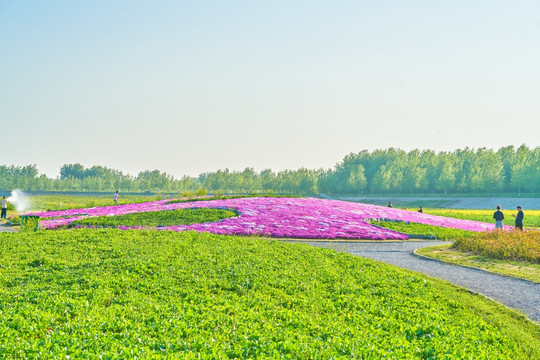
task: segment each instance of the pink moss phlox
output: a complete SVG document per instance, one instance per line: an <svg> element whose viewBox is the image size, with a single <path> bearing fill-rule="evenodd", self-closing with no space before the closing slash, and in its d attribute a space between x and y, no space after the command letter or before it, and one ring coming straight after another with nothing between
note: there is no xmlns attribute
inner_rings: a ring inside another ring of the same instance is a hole
<svg viewBox="0 0 540 360"><path fill-rule="evenodd" d="M44 217L64 217L59 219L45 220L40 222L42 228L49 229L66 225L75 220L88 217L113 216L132 213L180 209L197 207L212 208L226 208L235 209L240 212L240 216L210 223L161 227L156 230L165 230L180 231L191 230L229 235L256 235L283 238L344 239L371 239L376 240L385 239L406 240L409 236L394 231L378 228L368 223L368 219L390 219L479 232L493 229L495 225L473 221L456 219L373 205L311 198L253 198L246 198L166 204L169 200L162 200L153 202L81 209L32 213ZM120 226L121 229L140 229L145 227L137 226Z"/></svg>

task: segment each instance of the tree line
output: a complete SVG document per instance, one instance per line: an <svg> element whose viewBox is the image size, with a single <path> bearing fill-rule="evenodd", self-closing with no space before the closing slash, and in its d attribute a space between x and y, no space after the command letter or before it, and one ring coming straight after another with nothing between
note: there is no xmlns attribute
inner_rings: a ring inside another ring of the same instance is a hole
<svg viewBox="0 0 540 360"><path fill-rule="evenodd" d="M240 171L221 170L201 174L197 177L185 176L179 179L158 170L140 172L137 176L126 174L119 170L98 166L86 168L80 164L66 164L61 167L59 177L51 178L39 173L36 165L20 166L0 165L0 189L7 191L13 189L32 191L74 191L109 192L117 190L124 192L196 192L202 189L212 192L237 193L315 194L319 193L336 194L359 194L470 193L482 193L486 194L533 192L540 191L540 146L533 149L523 145L517 148L513 146L503 147L497 150L482 148L476 150L468 148L460 149L450 152L437 152L430 150L413 150L408 152L393 148L371 151L365 150L348 155L332 169L301 169L275 172L270 169L257 172L250 168Z"/></svg>

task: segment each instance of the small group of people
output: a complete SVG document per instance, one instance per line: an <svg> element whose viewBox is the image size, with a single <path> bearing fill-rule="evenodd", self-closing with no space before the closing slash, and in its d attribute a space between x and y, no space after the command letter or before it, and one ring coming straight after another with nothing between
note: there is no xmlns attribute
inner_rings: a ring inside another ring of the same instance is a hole
<svg viewBox="0 0 540 360"><path fill-rule="evenodd" d="M497 209L492 217L495 219L495 226L498 230L503 228L504 213L501 210L501 206L497 204ZM523 226L524 214L521 206L517 206L517 214L511 214L515 219L515 228L523 231ZM423 213L423 209L421 205L416 212L420 212L418 213ZM388 204L389 209L394 207L391 200Z"/></svg>
<svg viewBox="0 0 540 360"><path fill-rule="evenodd" d="M7 216L7 201L6 196L3 196L1 200L1 211L0 218L4 218L4 220Z"/></svg>
<svg viewBox="0 0 540 360"><path fill-rule="evenodd" d="M418 210L416 210L418 211L416 212L423 213L423 209L421 205ZM391 200L388 204L389 209L390 208L394 208L393 207Z"/></svg>
<svg viewBox="0 0 540 360"><path fill-rule="evenodd" d="M524 214L521 206L517 206L517 214L512 214L512 215L515 219L515 228L521 230L523 230L523 226ZM498 229L502 229L503 227L504 214L501 210L501 206L497 204L497 209L494 214L493 217L495 220L495 227Z"/></svg>

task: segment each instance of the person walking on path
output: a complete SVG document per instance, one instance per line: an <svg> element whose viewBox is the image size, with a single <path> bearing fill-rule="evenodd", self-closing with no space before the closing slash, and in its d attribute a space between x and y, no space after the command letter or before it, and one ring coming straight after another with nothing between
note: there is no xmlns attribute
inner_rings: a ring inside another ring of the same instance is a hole
<svg viewBox="0 0 540 360"><path fill-rule="evenodd" d="M119 190L117 190L114 195L114 203L116 204L118 200L118 194L119 196L118 191Z"/></svg>
<svg viewBox="0 0 540 360"><path fill-rule="evenodd" d="M7 200L5 196L3 196L1 202L1 213L0 218L4 218L5 219L7 215Z"/></svg>
<svg viewBox="0 0 540 360"><path fill-rule="evenodd" d="M515 219L515 228L518 229L523 230L523 224L524 214L522 210L521 206L517 206L518 213L516 214L518 215L512 214Z"/></svg>
<svg viewBox="0 0 540 360"><path fill-rule="evenodd" d="M493 217L495 220L495 228L498 229L502 229L503 227L503 223L504 215L502 211L501 210L501 206L499 205L497 205L497 210L494 214Z"/></svg>

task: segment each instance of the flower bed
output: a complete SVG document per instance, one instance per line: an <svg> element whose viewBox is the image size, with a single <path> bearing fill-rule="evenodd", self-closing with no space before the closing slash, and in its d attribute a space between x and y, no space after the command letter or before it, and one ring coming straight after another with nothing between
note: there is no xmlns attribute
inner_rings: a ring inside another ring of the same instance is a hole
<svg viewBox="0 0 540 360"><path fill-rule="evenodd" d="M333 200L327 200L311 198L279 198L257 197L221 200L197 201L197 207L206 208L220 208L233 209L239 212L240 216L211 223L169 226L159 229L178 231L191 230L230 235L257 235L281 238L346 239L383 239L406 240L408 236L398 232L373 226L368 223L368 219L390 219L479 232L493 229L494 225L475 221L455 219L372 205ZM170 199L151 202L84 209L31 213L42 217L53 218L41 221L40 228L49 229L67 225L75 220L89 217L122 215L131 213L179 209L193 207L194 203L168 203ZM138 226L121 226L122 229L141 228Z"/></svg>

